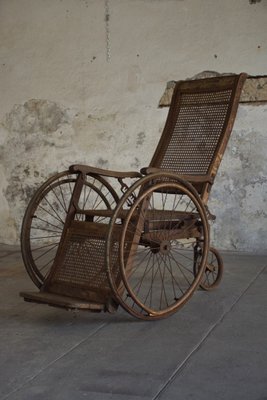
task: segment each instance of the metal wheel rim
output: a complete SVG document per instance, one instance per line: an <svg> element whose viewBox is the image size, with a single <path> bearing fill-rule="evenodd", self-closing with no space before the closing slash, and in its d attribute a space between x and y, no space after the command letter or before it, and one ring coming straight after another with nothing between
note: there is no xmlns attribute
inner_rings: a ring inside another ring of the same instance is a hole
<svg viewBox="0 0 267 400"><path fill-rule="evenodd" d="M44 284L45 276L40 271L34 260L32 253L31 233L32 225L32 216L38 208L41 202L50 191L64 184L73 184L76 180L78 174L67 171L62 172L57 174L48 179L36 192L32 198L26 210L22 225L21 234L21 248L23 260L28 273L35 285L39 288ZM110 185L105 180L100 177L91 177L101 182L111 194L116 204L118 200L118 198L114 190L110 191ZM101 196L102 201L107 205L109 204L102 193L95 187L94 189L92 184L87 182L86 186L94 190L97 194ZM58 248L61 238L61 233L60 238L56 248ZM64 225L63 224L61 232L62 233Z"/></svg>
<svg viewBox="0 0 267 400"><path fill-rule="evenodd" d="M145 184L150 180L164 178L172 179L181 185L187 190L196 201L205 225L205 239L206 237L205 254L203 256L202 268L201 269L203 274L204 270L205 260L207 256L209 237L208 222L204 208L195 189L188 182L184 181L175 175L176 174L165 172L167 173L156 173L142 178L131 186L121 199L117 206L117 207L110 222L110 226L107 238L106 252L107 274L114 296L119 304L128 312L137 318L146 320L153 319L153 320L163 318L173 313L187 301L191 297L201 278L201 273L199 276L197 281L194 285L194 290L191 291L191 295L186 298L182 303L177 306L171 308L168 312L164 312L157 314L149 313L148 311L147 315L141 314L132 309L127 305L118 291L112 275L112 261L110 258L110 249L112 245L112 231L121 208L131 193L139 187ZM125 283L123 280L123 283L126 289Z"/></svg>

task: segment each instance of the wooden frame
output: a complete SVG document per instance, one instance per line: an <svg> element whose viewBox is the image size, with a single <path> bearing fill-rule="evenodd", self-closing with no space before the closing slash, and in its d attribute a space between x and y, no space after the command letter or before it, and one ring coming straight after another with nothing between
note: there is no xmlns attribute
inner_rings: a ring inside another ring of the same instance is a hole
<svg viewBox="0 0 267 400"><path fill-rule="evenodd" d="M138 172L126 172L110 171L85 165L73 165L67 171L50 178L36 193L27 208L22 227L22 253L26 268L33 281L40 289L39 293L21 293L25 300L67 308L76 308L97 311L113 311L120 305L133 315L142 319L155 319L165 317L173 313L189 299L199 285L209 291L218 285L222 275L223 263L217 250L209 247L209 220L211 216L207 208L209 194L231 133L243 84L247 76L243 74L191 81L181 81L176 84L169 112L161 138L149 166ZM109 180L117 180L120 184L123 195L118 195ZM132 184L126 185L125 178L132 179ZM209 254L213 255L215 261L209 262ZM47 261L48 254L51 260Z"/></svg>

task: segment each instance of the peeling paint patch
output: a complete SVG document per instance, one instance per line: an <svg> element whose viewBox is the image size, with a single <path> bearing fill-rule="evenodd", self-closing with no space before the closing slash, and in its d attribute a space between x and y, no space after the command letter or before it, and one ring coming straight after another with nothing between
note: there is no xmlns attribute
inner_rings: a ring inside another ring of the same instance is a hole
<svg viewBox="0 0 267 400"><path fill-rule="evenodd" d="M7 203L10 210L10 217L14 221L9 223L9 233L10 237L17 236L26 206L35 191L48 177L51 173L51 171L56 172L61 161L60 153L71 147L72 138L74 134L71 124L73 117L71 112L57 103L48 100L32 99L22 104L16 104L12 108L4 117L0 127L1 131L1 137L0 156L2 163L5 168L5 183L0 182L0 194ZM16 232L12 232L12 225Z"/></svg>
<svg viewBox="0 0 267 400"><path fill-rule="evenodd" d="M138 169L139 167L140 169L140 161L136 156L134 159L134 162L131 163L131 167L134 168Z"/></svg>
<svg viewBox="0 0 267 400"><path fill-rule="evenodd" d="M101 167L99 168L105 168L103 169L107 168L108 164L109 164L108 160L106 160L100 157L101 158L98 158L97 162L97 166Z"/></svg>
<svg viewBox="0 0 267 400"><path fill-rule="evenodd" d="M32 182L32 177L34 174L32 170L32 166L26 166L22 164L17 164L10 172L8 181L9 183L4 191L5 197L10 205L15 203L18 204L28 202L34 193L40 185L40 180L38 179L36 183ZM30 179L31 183L27 184Z"/></svg>
<svg viewBox="0 0 267 400"><path fill-rule="evenodd" d="M139 147L143 145L145 139L145 135L146 136L144 132L140 132L139 134L138 132L137 138L136 147Z"/></svg>
<svg viewBox="0 0 267 400"><path fill-rule="evenodd" d="M57 131L57 130L61 124L67 123L67 117L64 111L60 107L57 103L46 100L31 99L22 105L15 105L11 111L6 115L4 123L7 129L10 131L22 133L31 134L35 132L42 132L50 134L51 133Z"/></svg>

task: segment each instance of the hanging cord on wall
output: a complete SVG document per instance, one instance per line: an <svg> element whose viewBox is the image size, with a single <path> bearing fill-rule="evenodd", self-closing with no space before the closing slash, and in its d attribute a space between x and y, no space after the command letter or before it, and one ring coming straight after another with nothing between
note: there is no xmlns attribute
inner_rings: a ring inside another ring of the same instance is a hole
<svg viewBox="0 0 267 400"><path fill-rule="evenodd" d="M109 62L111 57L110 46L110 7L109 0L105 0L105 21L106 39L106 61Z"/></svg>

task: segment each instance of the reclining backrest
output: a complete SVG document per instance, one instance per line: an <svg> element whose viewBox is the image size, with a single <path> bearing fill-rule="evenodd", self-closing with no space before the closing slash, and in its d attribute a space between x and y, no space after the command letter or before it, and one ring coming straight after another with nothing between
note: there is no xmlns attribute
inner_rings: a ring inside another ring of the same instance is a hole
<svg viewBox="0 0 267 400"><path fill-rule="evenodd" d="M174 171L181 174L194 175L209 175L214 179L221 160L232 129L238 106L241 91L247 75L243 72L242 74L189 81L178 81L175 87L166 123L159 143L150 164L150 167L162 168ZM203 196L207 189L207 185L203 184L200 192Z"/></svg>

